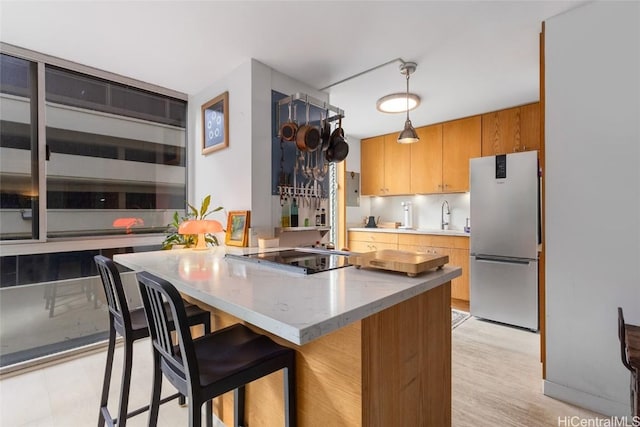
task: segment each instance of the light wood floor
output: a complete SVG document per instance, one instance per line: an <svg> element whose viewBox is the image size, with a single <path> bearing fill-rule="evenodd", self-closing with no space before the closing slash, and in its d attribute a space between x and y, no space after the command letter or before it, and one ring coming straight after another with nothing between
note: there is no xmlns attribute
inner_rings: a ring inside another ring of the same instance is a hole
<svg viewBox="0 0 640 427"><path fill-rule="evenodd" d="M595 418L595 414L555 400L543 395L538 352L539 335L533 333L470 318L455 329L452 336L453 354L452 376L453 386L453 427L558 426L558 417L577 416L584 418ZM104 368L105 352L100 352L0 380L0 427L15 427L38 426L55 427L96 426L100 388ZM143 405L149 400L151 368L150 344L146 339L135 344L134 355L134 369L131 408ZM159 426L186 426L187 410L172 402L161 406ZM119 384L121 348L116 350L116 360L110 401L116 403ZM146 413L130 420L130 427L146 425ZM172 386L166 385L163 391L170 392Z"/></svg>
<svg viewBox="0 0 640 427"><path fill-rule="evenodd" d="M512 426L528 427L568 425L558 423L558 418L577 416L581 419L597 419L597 414L542 395L541 365L539 361L539 335L534 333L477 319L472 317L453 330L452 341L452 423L454 427Z"/></svg>

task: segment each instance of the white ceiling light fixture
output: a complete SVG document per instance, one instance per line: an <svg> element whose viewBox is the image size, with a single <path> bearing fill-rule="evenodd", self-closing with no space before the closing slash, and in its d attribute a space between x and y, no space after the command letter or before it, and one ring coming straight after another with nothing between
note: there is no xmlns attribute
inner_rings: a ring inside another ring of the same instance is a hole
<svg viewBox="0 0 640 427"><path fill-rule="evenodd" d="M401 74L406 75L406 109L407 115L404 128L400 133L397 140L398 143L403 144L414 143L419 141L419 138L415 129L412 125L409 116L409 94L410 96L409 87L409 82L410 74L416 71L417 64L412 62L405 62L400 65L400 70Z"/></svg>
<svg viewBox="0 0 640 427"><path fill-rule="evenodd" d="M376 106L378 111L386 113L399 113L407 111L407 96L408 98L408 107L409 111L417 108L420 103L420 98L418 95L411 93L408 94L403 92L404 93L396 93L384 96L377 101Z"/></svg>

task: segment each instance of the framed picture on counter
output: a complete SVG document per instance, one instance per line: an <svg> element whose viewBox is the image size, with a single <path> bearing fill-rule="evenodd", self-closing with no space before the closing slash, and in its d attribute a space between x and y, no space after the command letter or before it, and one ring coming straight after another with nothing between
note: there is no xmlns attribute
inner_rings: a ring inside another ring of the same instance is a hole
<svg viewBox="0 0 640 427"><path fill-rule="evenodd" d="M250 226L250 211L230 211L228 214L228 218L226 230L226 236L225 243L229 246L237 246L244 247L248 245L248 230Z"/></svg>
<svg viewBox="0 0 640 427"><path fill-rule="evenodd" d="M218 150L228 147L229 143L229 96L227 91L206 103L202 105L202 154L205 155Z"/></svg>

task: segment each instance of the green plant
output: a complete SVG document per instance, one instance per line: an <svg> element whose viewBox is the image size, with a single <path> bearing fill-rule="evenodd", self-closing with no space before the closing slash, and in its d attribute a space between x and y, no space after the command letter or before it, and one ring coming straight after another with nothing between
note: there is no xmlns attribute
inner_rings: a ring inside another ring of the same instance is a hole
<svg viewBox="0 0 640 427"><path fill-rule="evenodd" d="M219 206L209 211L211 196L207 195L203 200L199 209L188 203L187 202L188 209L186 215L181 217L177 211L173 215L171 223L167 224L167 231L168 235L162 243L162 249L170 249L177 245L182 245L187 248L193 246L197 243L197 235L184 235L177 233L181 223L187 220L202 220L212 213L220 211L223 207ZM218 238L213 234L206 234L205 237L206 242L214 246L219 246Z"/></svg>

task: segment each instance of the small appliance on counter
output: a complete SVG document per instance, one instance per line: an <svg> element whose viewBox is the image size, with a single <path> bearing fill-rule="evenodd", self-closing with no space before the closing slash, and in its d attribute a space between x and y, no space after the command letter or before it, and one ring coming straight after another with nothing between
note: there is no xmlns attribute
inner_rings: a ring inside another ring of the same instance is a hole
<svg viewBox="0 0 640 427"><path fill-rule="evenodd" d="M412 221L413 216L412 211L412 203L409 201L404 201L406 202L401 202L401 206L403 207L403 225L398 228L407 229L411 229L413 228Z"/></svg>
<svg viewBox="0 0 640 427"><path fill-rule="evenodd" d="M368 222L366 223L365 228L377 228L377 225L376 220L374 216L369 216L368 218ZM378 220L379 222L379 217Z"/></svg>

